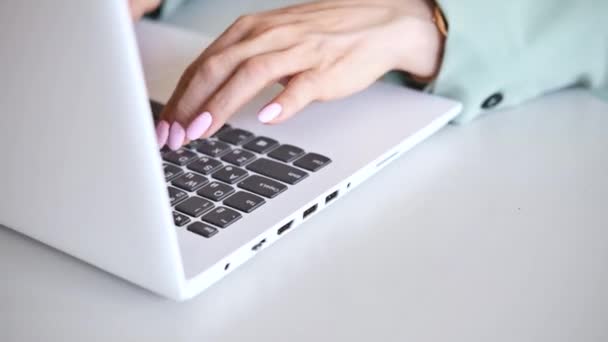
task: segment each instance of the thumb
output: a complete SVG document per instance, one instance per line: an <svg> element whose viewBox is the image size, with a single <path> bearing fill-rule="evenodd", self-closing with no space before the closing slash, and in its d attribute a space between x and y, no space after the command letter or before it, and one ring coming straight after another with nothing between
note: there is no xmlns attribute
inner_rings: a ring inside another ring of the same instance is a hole
<svg viewBox="0 0 608 342"><path fill-rule="evenodd" d="M312 102L320 99L319 96L323 93L319 91L321 83L321 75L316 70L309 70L292 77L286 85L284 90L259 112L258 117L259 121L266 124L276 124L285 121L300 111Z"/></svg>

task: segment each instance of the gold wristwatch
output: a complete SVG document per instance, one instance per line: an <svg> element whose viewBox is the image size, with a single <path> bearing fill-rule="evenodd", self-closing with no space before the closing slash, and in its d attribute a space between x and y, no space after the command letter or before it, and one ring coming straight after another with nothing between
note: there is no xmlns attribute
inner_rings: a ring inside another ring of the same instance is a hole
<svg viewBox="0 0 608 342"><path fill-rule="evenodd" d="M438 4L434 1L432 5L433 7L433 19L432 19L440 33L445 37L447 37L448 31L448 26L442 11Z"/></svg>
<svg viewBox="0 0 608 342"><path fill-rule="evenodd" d="M431 19L444 40L447 36L448 32L448 25L446 20L441 9L435 0L427 0L432 8L432 17ZM422 89L425 87L435 79L437 75L432 76L423 78L412 74L408 74L410 80L414 82L413 84L408 84L411 86L418 89Z"/></svg>

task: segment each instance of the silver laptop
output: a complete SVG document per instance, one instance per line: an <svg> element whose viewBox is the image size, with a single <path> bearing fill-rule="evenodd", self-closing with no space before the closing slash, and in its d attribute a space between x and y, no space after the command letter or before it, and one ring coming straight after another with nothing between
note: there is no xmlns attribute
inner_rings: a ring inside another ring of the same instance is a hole
<svg viewBox="0 0 608 342"><path fill-rule="evenodd" d="M459 103L380 83L359 94L340 101L312 105L289 122L276 126L259 125L254 113L277 89L268 89L229 121L228 125L211 139L195 141L177 152L157 150L152 109L162 107L186 62L200 52L206 39L146 22L138 26L140 48L124 1L95 1L61 0L52 1L8 0L0 14L2 122L0 126L0 144L3 150L0 171L0 224L15 230L152 291L175 300L184 300L195 296L347 194L356 195L355 188L400 155L445 126L460 110ZM155 97L156 103L151 107L149 97Z"/></svg>

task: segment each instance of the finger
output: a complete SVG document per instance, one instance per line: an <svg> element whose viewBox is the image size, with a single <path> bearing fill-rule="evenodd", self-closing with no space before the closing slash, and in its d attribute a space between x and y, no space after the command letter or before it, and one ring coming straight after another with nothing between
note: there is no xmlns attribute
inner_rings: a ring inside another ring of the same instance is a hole
<svg viewBox="0 0 608 342"><path fill-rule="evenodd" d="M291 15L273 17L258 15L247 15L241 17L232 25L193 62L186 70L159 118L169 122L194 116L209 96L216 91L243 61L255 55L274 50L286 49L294 41L293 37L299 36L299 28L288 28L280 27L298 19ZM185 121L179 124L186 125Z"/></svg>
<svg viewBox="0 0 608 342"><path fill-rule="evenodd" d="M168 120L174 118L170 113L176 110L186 110L181 108L177 108L177 101L186 90L191 83L193 78L197 72L204 60L229 46L233 45L242 39L248 34L255 23L256 18L252 16L241 16L231 25L194 60L183 73L172 95L160 116L161 119Z"/></svg>
<svg viewBox="0 0 608 342"><path fill-rule="evenodd" d="M209 98L213 94L219 89L241 64L255 56L275 51L280 51L289 48L293 45L294 36L298 36L297 28L287 28L269 31L255 38L243 41L216 54L203 59L194 71L194 75L181 93L176 93L176 112L167 119L176 120L185 123L190 116L194 115Z"/></svg>
<svg viewBox="0 0 608 342"><path fill-rule="evenodd" d="M318 62L318 54L304 47L297 47L285 51L273 52L251 58L241 65L235 73L209 100L204 107L215 116L213 124L206 135L211 134L225 123L227 119L262 90L270 84L285 76L292 75L309 69Z"/></svg>
<svg viewBox="0 0 608 342"><path fill-rule="evenodd" d="M320 99L323 93L322 86L323 82L321 73L317 70L308 70L291 78L284 90L259 112L258 117L259 121L266 124L274 124L282 122L288 119L314 101Z"/></svg>
<svg viewBox="0 0 608 342"><path fill-rule="evenodd" d="M160 148L162 148L167 142L169 134L170 125L165 121L159 121L156 127L156 135L159 149Z"/></svg>
<svg viewBox="0 0 608 342"><path fill-rule="evenodd" d="M218 90L243 62L257 55L276 50L284 49L292 44L294 31L286 29L270 31L255 38L240 43L228 48L222 52L204 59L201 64L189 67L161 115L162 119L171 123L171 127L168 142L169 147L174 149L181 147L180 141L183 137L193 140L203 135L209 128L214 120L207 111L201 114L203 104L207 102L208 98ZM219 129L218 125L214 125L212 130Z"/></svg>
<svg viewBox="0 0 608 342"><path fill-rule="evenodd" d="M260 19L254 15L245 15L236 19L234 23L229 26L223 33L208 46L198 59L201 60L222 50L240 41L248 35L252 29L256 26Z"/></svg>
<svg viewBox="0 0 608 342"><path fill-rule="evenodd" d="M287 29L269 32L251 40L245 41L229 48L223 53L210 57L201 65L196 74L181 94L175 92L173 107L168 109L166 113L168 122L177 122L181 127L186 129L186 137L190 139L198 139L210 128L210 135L223 124L228 116L233 113L232 107L222 107L215 105L203 109L203 104L208 103L228 102L224 94L235 91L234 87L240 87L231 82L222 93L222 86L237 73L239 68L244 70L234 79L253 89L253 94L245 95L251 97L274 79L276 73L279 77L291 72L297 72L303 69L296 64L305 62L310 64L313 60L305 61L300 51L290 52L280 52L282 48L289 47L293 44L292 30ZM229 102L238 102L241 96L237 91ZM214 117L219 113L230 113L221 118ZM210 97L219 92L215 100L211 101ZM282 56L290 62L286 63L277 56ZM210 112L215 115L209 120ZM258 83L250 79L258 79ZM274 67L269 70L269 65ZM242 101L237 106L242 106ZM180 132L177 127L175 131Z"/></svg>
<svg viewBox="0 0 608 342"><path fill-rule="evenodd" d="M384 69L382 64L370 59L364 54L353 54L349 53L322 70L316 69L307 71L293 77L282 92L268 105L262 109L258 115L258 119L263 123L274 124L281 123L294 115L312 102L334 100L359 92L375 82ZM353 76L353 71L362 65L372 66L370 68Z"/></svg>
<svg viewBox="0 0 608 342"><path fill-rule="evenodd" d="M188 104L179 105L175 95L180 93L184 94L189 91L197 93L200 99L197 103L204 103L205 99L217 89L241 62L251 56L264 52L264 47L271 43L275 44L284 42L275 47L279 49L286 47L292 36L297 36L297 32L275 29L279 26L294 21L292 16L283 16L274 20L266 20L269 22L264 26L258 24L258 28L254 27L257 16L249 15L240 18L219 38L205 50L183 75L171 98L160 116L162 120L157 127L157 134L160 148L166 143L168 147L175 150L192 140L200 138L208 129L207 137L223 126L217 123L211 131L209 129L214 119L208 111L197 116L188 124L181 122L186 120L179 120L180 117L187 117L188 110ZM216 82L198 82L194 78L197 74L196 67L204 71L198 74L215 75ZM229 45L239 40L251 38L242 44L233 47ZM226 68L220 68L216 60L223 60L226 64ZM285 76L282 80L283 84L287 83L289 78ZM216 73L205 73L204 70L216 70ZM220 51L224 49L229 50L214 55L215 51ZM203 64L208 66L202 68L195 63ZM197 89L196 84L201 84L203 88ZM187 93L184 97L188 97Z"/></svg>

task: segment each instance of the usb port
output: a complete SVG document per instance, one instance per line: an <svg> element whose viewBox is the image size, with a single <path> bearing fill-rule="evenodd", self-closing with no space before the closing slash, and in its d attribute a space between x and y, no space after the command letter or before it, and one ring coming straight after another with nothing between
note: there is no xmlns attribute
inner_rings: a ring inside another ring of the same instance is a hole
<svg viewBox="0 0 608 342"><path fill-rule="evenodd" d="M291 228L293 221L291 221L289 222L277 230L277 235L281 235L282 234Z"/></svg>
<svg viewBox="0 0 608 342"><path fill-rule="evenodd" d="M330 202L336 198L337 198L339 192L337 190L327 196L326 197L325 202L326 204Z"/></svg>
<svg viewBox="0 0 608 342"><path fill-rule="evenodd" d="M304 210L303 216L304 220L306 218L316 211L318 206L316 203L315 205L314 205L305 211Z"/></svg>
<svg viewBox="0 0 608 342"><path fill-rule="evenodd" d="M259 250L263 247L266 242L266 239L263 239L252 247L252 251L254 251L254 252Z"/></svg>

